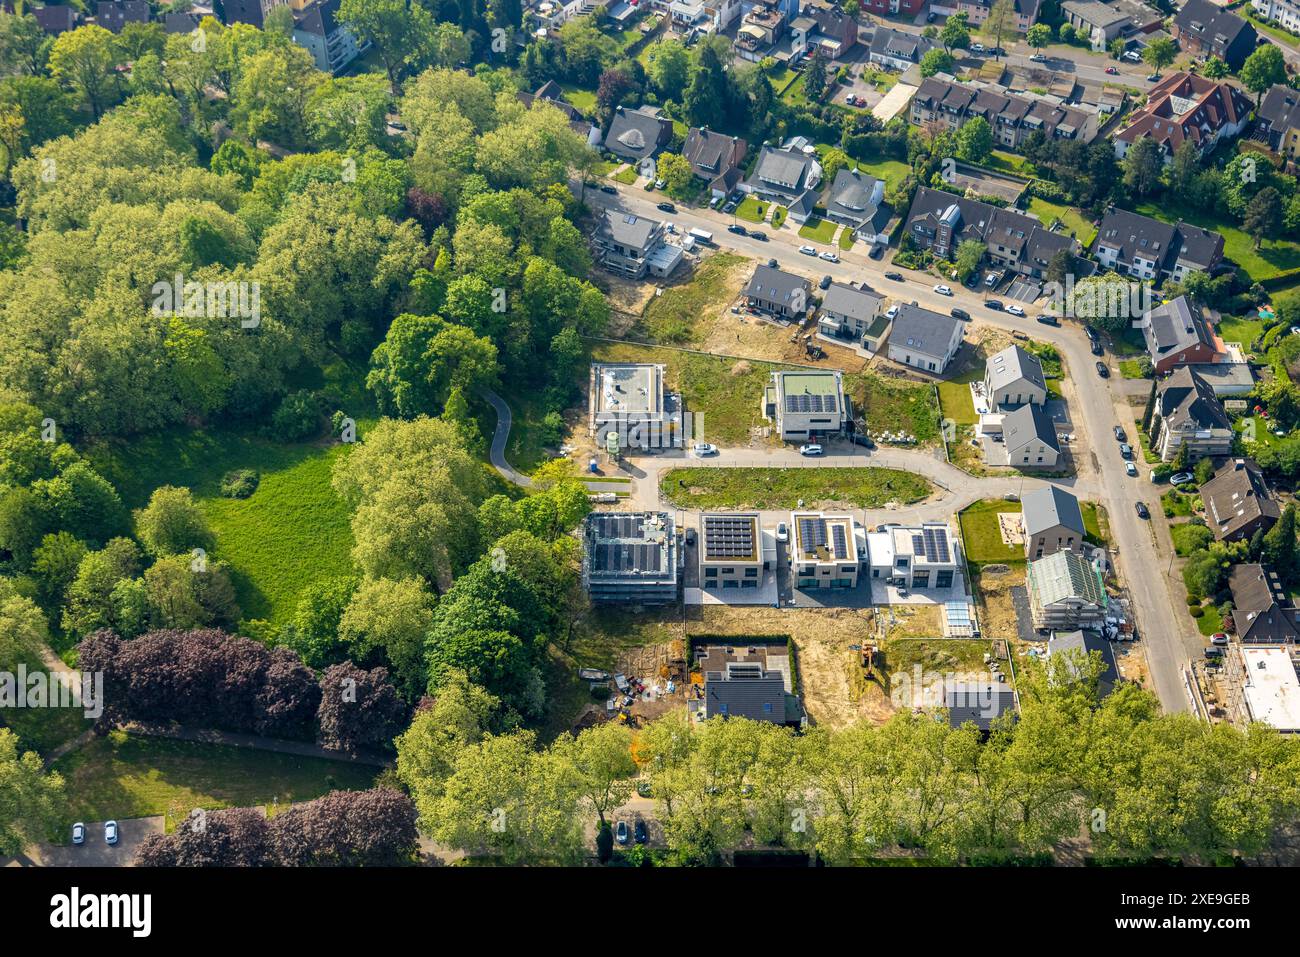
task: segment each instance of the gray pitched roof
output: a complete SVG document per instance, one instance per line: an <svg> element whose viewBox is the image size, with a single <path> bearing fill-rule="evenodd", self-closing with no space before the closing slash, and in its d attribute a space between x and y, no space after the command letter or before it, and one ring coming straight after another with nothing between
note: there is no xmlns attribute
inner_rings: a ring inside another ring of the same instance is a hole
<svg viewBox="0 0 1300 957"><path fill-rule="evenodd" d="M601 231L620 244L635 248L644 248L660 224L656 221L628 213L607 209L600 227Z"/></svg>
<svg viewBox="0 0 1300 957"><path fill-rule="evenodd" d="M1233 567L1229 574L1229 585L1234 607L1232 618L1235 631L1242 641L1277 643L1300 641L1300 628L1297 624L1297 613L1277 575L1258 564L1240 564Z"/></svg>
<svg viewBox="0 0 1300 957"><path fill-rule="evenodd" d="M1173 20L1180 31L1199 38L1201 42L1221 52L1233 45L1241 34L1247 31L1253 36L1255 32L1253 27L1241 17L1206 0L1187 0Z"/></svg>
<svg viewBox="0 0 1300 957"><path fill-rule="evenodd" d="M1187 420L1203 429L1219 428L1226 429L1231 427L1230 419L1210 385L1197 373L1187 366L1180 366L1166 381L1157 398L1157 407L1161 417L1170 427L1179 427Z"/></svg>
<svg viewBox="0 0 1300 957"><path fill-rule="evenodd" d="M705 672L705 717L743 717L755 720L785 723L785 693L783 676L777 671L763 672L761 664L746 662L728 662L726 671Z"/></svg>
<svg viewBox="0 0 1300 957"><path fill-rule="evenodd" d="M743 158L747 149L746 140L693 126L689 130L683 149L683 155L691 164L697 175L710 180L726 173L737 165Z"/></svg>
<svg viewBox="0 0 1300 957"><path fill-rule="evenodd" d="M1078 651L1090 656L1094 652L1100 653L1104 666L1104 670L1098 680L1098 697L1104 697L1113 691L1120 678L1113 645L1096 632L1078 630L1064 633L1054 633L1046 645L1050 656L1071 651Z"/></svg>
<svg viewBox="0 0 1300 957"><path fill-rule="evenodd" d="M875 315L885 298L871 291L840 283L833 283L827 290L823 298L822 305L823 310L857 319L865 320Z"/></svg>
<svg viewBox="0 0 1300 957"><path fill-rule="evenodd" d="M986 369L989 375L989 383L995 392L1022 379L1041 389L1047 389L1040 359L1017 344L1012 344L989 358L986 363Z"/></svg>
<svg viewBox="0 0 1300 957"><path fill-rule="evenodd" d="M926 52L939 46L936 42L920 35L901 32L882 26L877 26L873 34L870 46L871 53L898 59L905 59L918 64Z"/></svg>
<svg viewBox="0 0 1300 957"><path fill-rule="evenodd" d="M1274 132L1300 127L1300 92L1284 84L1275 84L1266 93L1257 114L1258 120Z"/></svg>
<svg viewBox="0 0 1300 957"><path fill-rule="evenodd" d="M1042 406L1031 403L1027 403L1006 414L1002 421L1004 442L1009 453L1036 439L1059 453L1060 449L1054 422Z"/></svg>
<svg viewBox="0 0 1300 957"><path fill-rule="evenodd" d="M933 229L944 218L959 218L955 245L967 239L977 239L987 242L994 242L1012 250L1020 261L1033 261L1045 266L1062 250L1074 250L1075 241L1063 233L1052 233L1038 220L1011 209L1003 209L980 201L921 186L917 190L907 216L907 228L910 232L915 221L927 220Z"/></svg>
<svg viewBox="0 0 1300 957"><path fill-rule="evenodd" d="M672 136L672 121L645 110L631 110L620 107L615 112L605 139L605 148L617 154L638 160L651 156L664 146Z"/></svg>
<svg viewBox="0 0 1300 957"><path fill-rule="evenodd" d="M802 277L765 264L760 264L756 268L745 290L746 295L771 301L788 302L797 290L802 290L806 296L810 284Z"/></svg>
<svg viewBox="0 0 1300 957"><path fill-rule="evenodd" d="M1022 499L1023 521L1026 535L1031 536L1043 531L1060 526L1073 530L1081 536L1086 533L1078 499L1072 494L1056 485L1048 485L1023 494Z"/></svg>
<svg viewBox="0 0 1300 957"><path fill-rule="evenodd" d="M805 188L807 173L815 157L796 150L777 149L769 146L762 149L751 179L756 179L789 191L801 191Z"/></svg>
<svg viewBox="0 0 1300 957"><path fill-rule="evenodd" d="M1280 517L1280 508L1258 467L1252 462L1245 460L1233 460L1224 465L1210 481L1201 485L1199 492L1206 509L1207 524L1220 540L1232 535L1239 529L1260 518L1275 520Z"/></svg>
<svg viewBox="0 0 1300 957"><path fill-rule="evenodd" d="M1200 306L1192 302L1187 296L1183 295L1150 311L1143 329L1147 347L1153 361L1157 361L1200 344L1213 344L1213 335Z"/></svg>
<svg viewBox="0 0 1300 957"><path fill-rule="evenodd" d="M1007 713L1015 713L1017 709L1014 691L1007 685L988 682L949 682L944 689L944 706L949 712L949 724L954 727L959 727L968 722L972 722L982 731L988 731L996 719Z"/></svg>
<svg viewBox="0 0 1300 957"><path fill-rule="evenodd" d="M945 356L955 328L963 326L960 320L909 303L901 305L894 320L890 343L924 355L940 358Z"/></svg>

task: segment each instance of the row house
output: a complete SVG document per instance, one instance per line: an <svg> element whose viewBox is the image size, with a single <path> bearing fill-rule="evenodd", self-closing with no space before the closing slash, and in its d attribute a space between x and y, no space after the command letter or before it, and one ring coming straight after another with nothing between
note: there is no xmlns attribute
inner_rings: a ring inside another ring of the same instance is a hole
<svg viewBox="0 0 1300 957"><path fill-rule="evenodd" d="M998 145L1016 150L1033 132L1041 132L1048 139L1077 140L1088 144L1097 134L1097 115L1042 99L1015 95L1000 87L975 87L934 77L924 79L912 101L909 118L912 124L923 127L938 123L954 131L974 117L982 117L989 123Z"/></svg>

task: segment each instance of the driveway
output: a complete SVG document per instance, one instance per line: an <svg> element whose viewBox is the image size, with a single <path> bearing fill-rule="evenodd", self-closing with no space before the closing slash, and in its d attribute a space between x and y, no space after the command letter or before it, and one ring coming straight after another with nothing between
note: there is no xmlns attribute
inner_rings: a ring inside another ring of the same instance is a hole
<svg viewBox="0 0 1300 957"><path fill-rule="evenodd" d="M150 835L164 833L164 816L156 816L136 819L119 819L119 843L111 847L104 842L103 822L87 822L86 842L81 846L40 844L30 849L30 856L20 859L5 859L4 866L87 867L119 867L130 866L141 843Z"/></svg>

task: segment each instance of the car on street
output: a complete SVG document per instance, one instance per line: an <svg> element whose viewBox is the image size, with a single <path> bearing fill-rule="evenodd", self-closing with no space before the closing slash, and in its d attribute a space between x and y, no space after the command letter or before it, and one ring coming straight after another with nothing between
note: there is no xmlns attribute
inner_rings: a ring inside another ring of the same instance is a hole
<svg viewBox="0 0 1300 957"><path fill-rule="evenodd" d="M778 523L776 531L776 540L779 542L784 542L788 541L788 525L783 521Z"/></svg>
<svg viewBox="0 0 1300 957"><path fill-rule="evenodd" d="M114 820L105 822L104 831L105 842L110 846L118 844L119 836L118 823Z"/></svg>
<svg viewBox="0 0 1300 957"><path fill-rule="evenodd" d="M1125 468L1126 474L1130 477L1138 477L1138 471L1136 465L1130 461L1125 463Z"/></svg>
<svg viewBox="0 0 1300 957"><path fill-rule="evenodd" d="M933 287L933 291L941 295L948 296L952 296L953 294L952 290L949 286L942 284L937 284Z"/></svg>
<svg viewBox="0 0 1300 957"><path fill-rule="evenodd" d="M838 263L839 261L838 253L826 251L820 253L820 258L823 260L834 263Z"/></svg>
<svg viewBox="0 0 1300 957"><path fill-rule="evenodd" d="M698 456L706 456L718 454L718 449L716 445L704 442L697 442L693 444L693 452Z"/></svg>
<svg viewBox="0 0 1300 957"><path fill-rule="evenodd" d="M1100 378L1108 378L1110 374L1109 369L1104 362L1096 362L1096 370Z"/></svg>
<svg viewBox="0 0 1300 957"><path fill-rule="evenodd" d="M1149 82L1158 82L1161 78L1161 74L1157 73L1152 73L1145 78Z"/></svg>
<svg viewBox="0 0 1300 957"><path fill-rule="evenodd" d="M1036 321L1042 324L1052 326L1059 326L1059 320L1055 316L1048 314L1041 314L1036 317Z"/></svg>
<svg viewBox="0 0 1300 957"><path fill-rule="evenodd" d="M1126 443L1120 443L1119 449L1122 457L1126 459L1131 458L1133 453L1132 447Z"/></svg>
<svg viewBox="0 0 1300 957"><path fill-rule="evenodd" d="M738 224L732 224L727 227L728 232L739 235L747 235L747 231L746 228Z"/></svg>
<svg viewBox="0 0 1300 957"><path fill-rule="evenodd" d="M1006 310L1008 313L1019 317L1025 317L1025 310L1020 306L1014 303L1006 306ZM1040 317L1041 322L1043 317Z"/></svg>
<svg viewBox="0 0 1300 957"><path fill-rule="evenodd" d="M1095 356L1102 356L1104 353L1104 349L1099 341L1093 341L1090 346L1090 352Z"/></svg>
<svg viewBox="0 0 1300 957"><path fill-rule="evenodd" d="M1004 307L1003 303L998 300L986 300L983 304L985 308L994 311L1003 311Z"/></svg>
<svg viewBox="0 0 1300 957"><path fill-rule="evenodd" d="M72 827L72 843L75 845L81 845L85 843L86 829L84 822L75 822Z"/></svg>
<svg viewBox="0 0 1300 957"><path fill-rule="evenodd" d="M884 254L885 248L883 245L875 244L872 248L869 254L869 258L873 260L881 260Z"/></svg>
<svg viewBox="0 0 1300 957"><path fill-rule="evenodd" d="M768 238L765 232L754 230L750 230L748 234L750 238L762 242L767 241Z"/></svg>
<svg viewBox="0 0 1300 957"><path fill-rule="evenodd" d="M967 311L958 307L954 307L950 312L951 316L963 321L970 321L971 317Z"/></svg>
<svg viewBox="0 0 1300 957"><path fill-rule="evenodd" d="M657 204L656 208L661 211L672 213L676 213L676 208L674 204L669 202L661 202Z"/></svg>
<svg viewBox="0 0 1300 957"><path fill-rule="evenodd" d="M808 444L800 447L799 453L804 456L819 456L823 454L823 447L819 444Z"/></svg>
<svg viewBox="0 0 1300 957"><path fill-rule="evenodd" d="M1119 70L1112 66L1107 66L1104 72L1108 75L1119 75Z"/></svg>
<svg viewBox="0 0 1300 957"><path fill-rule="evenodd" d="M1175 474L1170 477L1170 484L1174 486L1185 484L1192 481L1194 477L1192 473L1188 472L1181 472Z"/></svg>
<svg viewBox="0 0 1300 957"><path fill-rule="evenodd" d="M629 830L626 821L617 821L615 832L615 837L618 844L626 846L629 842Z"/></svg>
<svg viewBox="0 0 1300 957"><path fill-rule="evenodd" d="M1122 426L1114 426L1114 435L1117 441L1122 443L1127 441L1127 436L1125 431Z"/></svg>
<svg viewBox="0 0 1300 957"><path fill-rule="evenodd" d="M831 276L828 274L823 276L819 282L819 289L825 290L829 288L833 281Z"/></svg>
<svg viewBox="0 0 1300 957"><path fill-rule="evenodd" d="M905 281L903 275L895 271L889 271L884 274L885 278L892 281Z"/></svg>
<svg viewBox="0 0 1300 957"><path fill-rule="evenodd" d="M685 541L688 548L694 547L696 543L696 533L694 528L687 528L685 534Z"/></svg>
<svg viewBox="0 0 1300 957"><path fill-rule="evenodd" d="M1146 520L1150 515L1149 509L1144 502L1139 501L1135 503L1135 510L1139 518Z"/></svg>
<svg viewBox="0 0 1300 957"><path fill-rule="evenodd" d="M615 186L608 184L602 184L599 188L601 192L613 195L617 195L618 191Z"/></svg>
<svg viewBox="0 0 1300 957"><path fill-rule="evenodd" d="M1032 55L1029 58L1030 62L1041 63L1047 62L1048 57L1040 52Z"/></svg>
<svg viewBox="0 0 1300 957"><path fill-rule="evenodd" d="M979 42L971 42L968 48L972 53L983 53L985 49L984 45Z"/></svg>
<svg viewBox="0 0 1300 957"><path fill-rule="evenodd" d="M1229 642L1228 634L1220 632L1212 634L1210 640L1212 645L1219 646L1227 646Z"/></svg>
<svg viewBox="0 0 1300 957"><path fill-rule="evenodd" d="M1084 329L1085 333L1091 342L1099 342L1100 337L1097 331L1090 325L1084 325Z"/></svg>
<svg viewBox="0 0 1300 957"><path fill-rule="evenodd" d="M802 254L810 256L817 256L817 251L814 246L804 245L797 250Z"/></svg>

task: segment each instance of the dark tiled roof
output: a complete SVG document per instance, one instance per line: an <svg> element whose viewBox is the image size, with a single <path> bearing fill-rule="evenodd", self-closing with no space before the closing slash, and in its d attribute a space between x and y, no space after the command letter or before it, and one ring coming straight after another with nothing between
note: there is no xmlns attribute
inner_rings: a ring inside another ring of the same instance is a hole
<svg viewBox="0 0 1300 957"><path fill-rule="evenodd" d="M747 143L743 139L699 128L694 127L689 130L683 149L683 155L691 164L696 174L709 181L728 172L741 162L747 150Z"/></svg>
<svg viewBox="0 0 1300 957"><path fill-rule="evenodd" d="M989 731L994 721L1006 713L1014 713L1018 710L1013 690L1008 685L985 682L950 682L944 688L944 706L949 710L949 724L954 727L959 727L968 722L972 722L982 731Z"/></svg>
<svg viewBox="0 0 1300 957"><path fill-rule="evenodd" d="M1060 448L1054 422L1043 406L1031 403L1027 403L1005 414L1002 421L1005 446L1009 453L1022 447L1031 440L1038 440L1060 454Z"/></svg>
<svg viewBox="0 0 1300 957"><path fill-rule="evenodd" d="M1269 571L1259 564L1240 564L1233 567L1229 574L1229 587L1233 601L1233 622L1236 633L1243 641L1275 643L1300 641L1300 629L1297 625L1296 611L1275 573Z"/></svg>
<svg viewBox="0 0 1300 957"><path fill-rule="evenodd" d="M729 662L725 671L705 671L705 717L741 717L784 724L786 713L784 681L780 672L764 672L760 664L744 662Z"/></svg>
<svg viewBox="0 0 1300 957"><path fill-rule="evenodd" d="M1156 362L1199 345L1214 347L1214 336L1201 307L1183 295L1150 311L1143 329L1148 351L1152 360Z"/></svg>
<svg viewBox="0 0 1300 957"><path fill-rule="evenodd" d="M908 303L901 305L894 320L890 340L891 345L935 357L945 356L955 328L963 326L960 320Z"/></svg>
<svg viewBox="0 0 1300 957"><path fill-rule="evenodd" d="M1120 679L1113 645L1096 632L1077 630L1072 632L1056 633L1049 639L1047 647L1049 654L1053 655L1070 651L1078 651L1090 656L1094 652L1100 653L1105 668L1098 680L1098 697L1104 697L1112 691Z"/></svg>
<svg viewBox="0 0 1300 957"><path fill-rule="evenodd" d="M1254 28L1243 18L1206 0L1187 0L1173 20L1180 33L1198 38L1201 43L1217 52L1222 53L1235 44L1242 33L1248 33L1252 38L1255 34Z"/></svg>
<svg viewBox="0 0 1300 957"><path fill-rule="evenodd" d="M631 110L620 107L616 110L605 138L605 148L617 154L639 160L651 156L668 143L672 133L672 124L670 119L639 110Z"/></svg>
<svg viewBox="0 0 1300 957"><path fill-rule="evenodd" d="M1202 429L1226 429L1232 426L1222 405L1210 387L1202 377L1186 366L1179 366L1165 383L1158 396L1157 405L1161 418L1171 427L1179 427L1185 422L1190 422Z"/></svg>
<svg viewBox="0 0 1300 957"><path fill-rule="evenodd" d="M790 301L797 291L803 291L806 297L810 284L804 278L764 264L757 266L745 290L745 295L766 300L784 303Z"/></svg>
<svg viewBox="0 0 1300 957"><path fill-rule="evenodd" d="M1233 460L1224 465L1211 480L1200 487L1200 494L1206 509L1207 524L1219 540L1232 536L1243 527L1258 519L1275 520L1280 516L1280 508L1257 466L1252 462L1244 460Z"/></svg>

